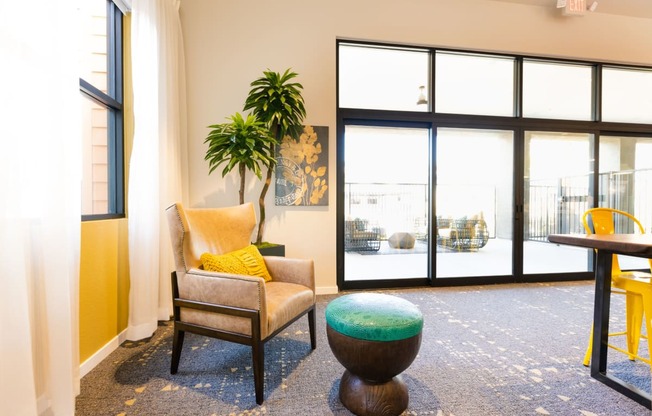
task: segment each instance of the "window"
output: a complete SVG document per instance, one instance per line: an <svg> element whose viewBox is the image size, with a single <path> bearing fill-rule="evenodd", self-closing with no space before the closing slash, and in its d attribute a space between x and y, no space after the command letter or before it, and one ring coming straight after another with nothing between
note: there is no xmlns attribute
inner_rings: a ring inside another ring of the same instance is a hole
<svg viewBox="0 0 652 416"><path fill-rule="evenodd" d="M123 116L122 53L122 14L112 0L85 0L79 2L80 30L80 97L82 101L83 141L82 208L82 220L123 217L124 213L124 191L123 168L124 164L123 143Z"/></svg>
<svg viewBox="0 0 652 416"><path fill-rule="evenodd" d="M436 111L442 113L451 113L502 116L512 117L514 113L514 81L515 71L514 58L445 52L436 52L436 72L435 99Z"/></svg>
<svg viewBox="0 0 652 416"><path fill-rule="evenodd" d="M420 50L365 46L341 44L339 48L339 106L346 108L366 108L382 110L415 111L428 111L428 106L419 102L421 93L426 102L429 89L430 63L429 51Z"/></svg>
<svg viewBox="0 0 652 416"><path fill-rule="evenodd" d="M652 70L621 68L614 68L604 67L602 73L603 83L602 116L604 121L640 123L652 123Z"/></svg>
<svg viewBox="0 0 652 416"><path fill-rule="evenodd" d="M606 205L634 213L649 231L652 218L652 67L487 52L456 50L414 45L366 44L352 40L337 41L338 59L337 158L338 286L343 289L362 289L376 287L461 284L587 279L593 269L593 251L548 243L548 234L582 233L581 215L589 208ZM621 262L629 269L646 268L639 264Z"/></svg>
<svg viewBox="0 0 652 416"><path fill-rule="evenodd" d="M588 65L562 64L553 62L525 60L523 64L523 113L524 117L539 118L577 120L592 120L593 78L592 67Z"/></svg>

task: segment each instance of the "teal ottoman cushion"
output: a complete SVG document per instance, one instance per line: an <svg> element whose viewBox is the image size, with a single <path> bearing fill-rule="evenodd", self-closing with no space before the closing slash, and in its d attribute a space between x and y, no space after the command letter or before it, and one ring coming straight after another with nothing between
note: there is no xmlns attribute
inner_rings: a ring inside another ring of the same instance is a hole
<svg viewBox="0 0 652 416"><path fill-rule="evenodd" d="M423 316L417 307L409 301L391 295L372 293L357 293L342 296L331 301L327 306L325 313L327 324L335 331L353 338L365 340L386 342L406 339L420 334L423 326Z"/></svg>

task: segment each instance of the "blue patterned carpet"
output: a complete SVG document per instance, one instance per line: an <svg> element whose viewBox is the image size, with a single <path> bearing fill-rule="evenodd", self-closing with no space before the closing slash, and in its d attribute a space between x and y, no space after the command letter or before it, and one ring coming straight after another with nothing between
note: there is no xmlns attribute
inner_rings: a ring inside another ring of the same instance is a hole
<svg viewBox="0 0 652 416"><path fill-rule="evenodd" d="M651 411L589 377L589 370L581 364L590 328L593 298L593 282L482 286L447 288L428 288L381 291L410 300L422 310L425 322L420 353L403 377L409 389L410 401L404 415L463 416L560 415L594 416L651 415ZM350 415L338 400L339 379L344 369L330 352L325 333L324 309L333 296L319 296L318 301L318 349L311 352L306 317L292 325L287 331L266 344L265 402L259 407L255 403L250 353L244 346L187 334L178 374L170 375L171 325L165 321L150 340L125 343L82 379L76 415ZM650 392L650 369L645 363L628 361L624 355L610 351L608 370ZM622 297L614 296L611 326L613 331L623 324ZM647 347L642 345L640 354L647 355Z"/></svg>

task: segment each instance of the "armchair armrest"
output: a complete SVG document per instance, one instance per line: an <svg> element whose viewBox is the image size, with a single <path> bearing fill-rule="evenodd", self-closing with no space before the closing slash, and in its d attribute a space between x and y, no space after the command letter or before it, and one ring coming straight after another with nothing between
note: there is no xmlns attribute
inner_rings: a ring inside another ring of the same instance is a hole
<svg viewBox="0 0 652 416"><path fill-rule="evenodd" d="M260 277L206 271L194 268L188 271L185 275L180 277L179 288L180 298L219 305L251 309L264 312L266 308L266 297L264 279Z"/></svg>
<svg viewBox="0 0 652 416"><path fill-rule="evenodd" d="M274 281L299 284L307 287L314 291L315 287L314 264L313 260L270 256L263 256L268 270Z"/></svg>
<svg viewBox="0 0 652 416"><path fill-rule="evenodd" d="M249 276L205 271L194 268L177 277L177 283L178 297L173 300L175 319L181 325L187 324L204 327L204 329L221 331L231 341L242 342L255 334L266 336L267 316L267 304L265 283L262 277Z"/></svg>

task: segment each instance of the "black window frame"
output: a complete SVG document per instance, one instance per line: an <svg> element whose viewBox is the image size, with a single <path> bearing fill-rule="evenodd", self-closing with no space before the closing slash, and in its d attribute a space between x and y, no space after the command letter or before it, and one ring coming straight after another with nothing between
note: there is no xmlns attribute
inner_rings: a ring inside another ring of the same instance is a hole
<svg viewBox="0 0 652 416"><path fill-rule="evenodd" d="M594 180L591 185L594 192L599 188L599 141L601 135L639 136L644 135L652 137L652 123L641 123L606 121L602 120L602 68L613 68L652 71L652 66L599 61L463 49L417 46L421 49L428 49L431 54L431 74L429 99L429 111L425 112L340 107L339 94L339 44L386 48L400 47L411 48L410 44L398 44L339 38L335 40L336 54L336 141L337 145L336 172L336 279L339 290L350 290L420 286L419 279L361 280L344 280L344 192L345 188L344 167L344 133L346 125L378 125L399 126L404 122L431 123L434 138L437 127L454 127L488 129L505 129L514 131L514 228L513 263L512 274L508 276L457 277L438 279L433 268L436 264L431 253L430 264L429 285L438 287L503 283L565 281L570 280L585 280L593 277L594 271L561 273L523 274L523 228L525 201L523 190L523 163L524 153L523 136L525 131L536 130L589 133L593 135ZM448 52L484 56L502 56L514 59L514 116L498 116L436 112L435 91L437 73L436 52ZM578 120L523 117L523 60L538 60L549 63L591 66L593 70L592 97L592 120ZM431 195L435 195L436 183L435 172L431 172ZM432 160L436 159L436 146L433 146ZM430 215L437 210L432 200L432 211ZM434 224L430 223L431 234L434 234ZM594 206L598 206L598 198L594 198Z"/></svg>
<svg viewBox="0 0 652 416"><path fill-rule="evenodd" d="M90 99L107 110L108 115L107 126L107 140L108 150L107 154L108 172L108 212L101 214L82 215L82 221L125 218L124 149L123 80L123 13L112 0L106 0L107 4L107 87L108 93L105 93L87 81L80 77L80 91L83 96Z"/></svg>

